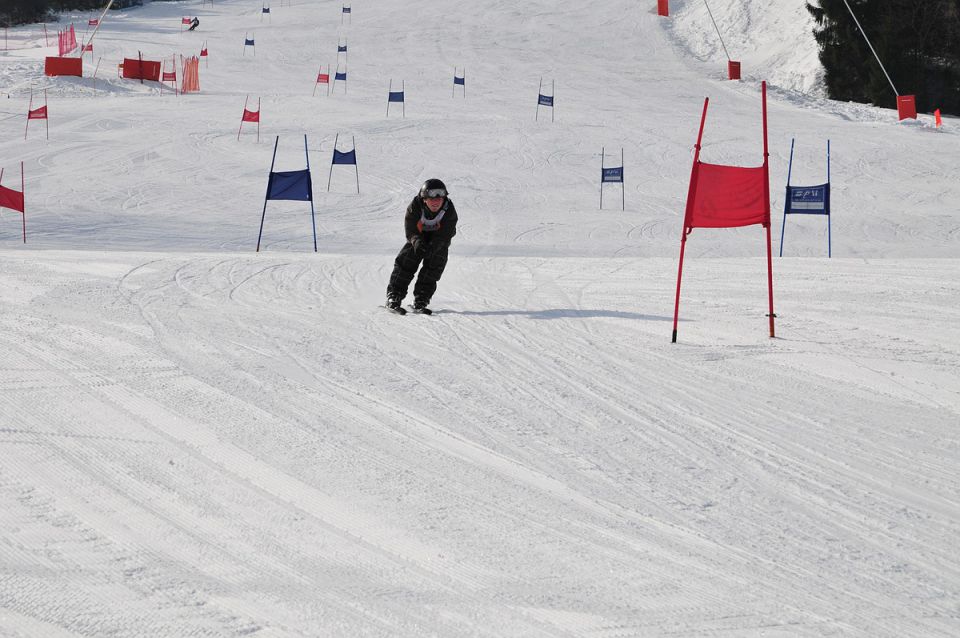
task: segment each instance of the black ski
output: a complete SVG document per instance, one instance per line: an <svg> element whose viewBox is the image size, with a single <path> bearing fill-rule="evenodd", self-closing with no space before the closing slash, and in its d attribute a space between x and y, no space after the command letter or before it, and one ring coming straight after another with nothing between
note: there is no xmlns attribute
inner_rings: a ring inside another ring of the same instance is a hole
<svg viewBox="0 0 960 638"><path fill-rule="evenodd" d="M410 310L413 314L432 315L433 311L426 307L422 308L418 308L412 305L408 306Z"/></svg>

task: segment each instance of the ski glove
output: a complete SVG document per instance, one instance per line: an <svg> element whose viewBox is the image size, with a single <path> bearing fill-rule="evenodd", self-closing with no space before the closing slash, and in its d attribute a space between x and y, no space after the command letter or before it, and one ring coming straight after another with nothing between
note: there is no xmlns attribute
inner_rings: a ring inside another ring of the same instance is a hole
<svg viewBox="0 0 960 638"><path fill-rule="evenodd" d="M411 238L410 242L413 248L414 252L417 256L424 256L426 253L427 246L423 238L418 236L415 236Z"/></svg>

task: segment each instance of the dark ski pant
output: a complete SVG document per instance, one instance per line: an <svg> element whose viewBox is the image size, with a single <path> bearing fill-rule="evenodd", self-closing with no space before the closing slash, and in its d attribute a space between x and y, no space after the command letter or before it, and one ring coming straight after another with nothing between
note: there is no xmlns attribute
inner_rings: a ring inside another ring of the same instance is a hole
<svg viewBox="0 0 960 638"><path fill-rule="evenodd" d="M429 304L447 263L449 243L440 241L436 245L426 244L426 254L422 256L417 255L409 241L402 248L396 258L387 289L387 297L401 300L406 296L408 288L422 261L424 265L420 269L414 289L414 299L415 303Z"/></svg>

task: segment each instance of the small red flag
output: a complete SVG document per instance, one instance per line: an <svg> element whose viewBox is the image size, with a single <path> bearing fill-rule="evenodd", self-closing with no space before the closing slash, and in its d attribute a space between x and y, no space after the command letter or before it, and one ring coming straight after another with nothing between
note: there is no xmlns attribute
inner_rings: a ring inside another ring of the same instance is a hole
<svg viewBox="0 0 960 638"><path fill-rule="evenodd" d="M37 119L47 119L47 107L46 105L30 111L28 111L28 120Z"/></svg>
<svg viewBox="0 0 960 638"><path fill-rule="evenodd" d="M255 112L244 109L242 120L244 122L260 122L260 112L258 111Z"/></svg>
<svg viewBox="0 0 960 638"><path fill-rule="evenodd" d="M940 109L936 109L934 113L935 117L935 123L937 128L940 128L942 126L942 122L941 113Z"/></svg>
<svg viewBox="0 0 960 638"><path fill-rule="evenodd" d="M0 185L0 207L3 207L12 209L22 213L24 212L24 197L23 193Z"/></svg>

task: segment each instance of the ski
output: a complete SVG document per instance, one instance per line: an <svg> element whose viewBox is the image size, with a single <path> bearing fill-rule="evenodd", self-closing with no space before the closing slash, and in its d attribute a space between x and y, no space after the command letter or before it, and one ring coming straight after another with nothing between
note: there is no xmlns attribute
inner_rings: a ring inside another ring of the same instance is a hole
<svg viewBox="0 0 960 638"><path fill-rule="evenodd" d="M415 306L409 305L408 307L410 311L414 314L430 315L434 314L432 310L426 307L422 308L416 308Z"/></svg>

